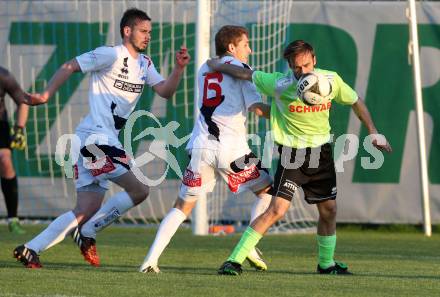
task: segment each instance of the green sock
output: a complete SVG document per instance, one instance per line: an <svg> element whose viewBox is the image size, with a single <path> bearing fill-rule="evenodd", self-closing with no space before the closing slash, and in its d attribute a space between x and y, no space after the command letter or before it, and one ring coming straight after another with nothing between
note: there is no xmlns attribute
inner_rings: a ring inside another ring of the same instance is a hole
<svg viewBox="0 0 440 297"><path fill-rule="evenodd" d="M262 237L262 235L250 227L248 227L243 234L240 240L229 257L228 260L229 261L237 263L242 264L248 255L251 249L254 248Z"/></svg>
<svg viewBox="0 0 440 297"><path fill-rule="evenodd" d="M324 269L325 269L334 265L335 263L333 258L336 245L336 234L329 236L323 236L317 235L318 246L319 254L319 266Z"/></svg>

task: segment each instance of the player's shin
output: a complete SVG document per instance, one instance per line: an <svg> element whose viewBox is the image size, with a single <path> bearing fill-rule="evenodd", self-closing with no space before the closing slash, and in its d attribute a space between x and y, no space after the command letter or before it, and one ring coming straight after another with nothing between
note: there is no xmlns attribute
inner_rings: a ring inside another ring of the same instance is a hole
<svg viewBox="0 0 440 297"><path fill-rule="evenodd" d="M36 252L37 254L45 250L62 241L78 224L75 216L73 212L69 210L69 212L63 214L56 219L44 230L32 240L25 244L26 247Z"/></svg>
<svg viewBox="0 0 440 297"><path fill-rule="evenodd" d="M260 193L254 203L251 210L251 215L250 224L263 213L265 212L271 202L272 196L266 193ZM253 247L250 251L247 257L247 259L251 267L253 267L258 271L266 271L268 268L265 262L262 257L262 253L257 247Z"/></svg>
<svg viewBox="0 0 440 297"><path fill-rule="evenodd" d="M266 193L260 193L256 199L253 205L251 210L251 214L250 223L251 223L267 209L271 201L272 197L273 196Z"/></svg>
<svg viewBox="0 0 440 297"><path fill-rule="evenodd" d="M229 261L237 263L242 264L244 260L245 260L249 253L257 244L262 237L262 234L259 233L250 227L249 226L243 234L239 242L235 247L233 251L229 257L228 260Z"/></svg>
<svg viewBox="0 0 440 297"><path fill-rule="evenodd" d="M180 210L176 208L172 208L162 221L159 227L154 241L149 250L147 255L144 260L140 268L140 272L141 271L149 266L157 266L159 258L170 241L176 232L178 228L183 222L186 218L186 215Z"/></svg>
<svg viewBox="0 0 440 297"><path fill-rule="evenodd" d="M325 236L317 235L318 247L318 251L319 257L318 255L319 266L324 269L325 269L334 265L335 264L334 259L334 253L336 245L336 234L328 236Z"/></svg>
<svg viewBox="0 0 440 297"><path fill-rule="evenodd" d="M117 219L134 206L134 204L127 192L119 192L113 196L108 199L101 207L96 214L83 225L81 229L81 234L86 237L92 238L96 238L96 233L109 225Z"/></svg>

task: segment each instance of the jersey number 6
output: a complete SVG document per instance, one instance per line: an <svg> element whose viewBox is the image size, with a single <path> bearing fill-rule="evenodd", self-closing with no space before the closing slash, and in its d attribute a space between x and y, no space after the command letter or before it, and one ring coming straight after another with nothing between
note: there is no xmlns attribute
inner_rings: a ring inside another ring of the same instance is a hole
<svg viewBox="0 0 440 297"><path fill-rule="evenodd" d="M223 77L222 73L218 72L213 72L215 73L207 73L205 77L204 83L203 100L203 105L207 107L215 107L219 105L222 101L222 91L221 87L219 83L223 81ZM209 98L207 96L208 89L211 90L215 91L215 97ZM217 82L213 81L216 78Z"/></svg>

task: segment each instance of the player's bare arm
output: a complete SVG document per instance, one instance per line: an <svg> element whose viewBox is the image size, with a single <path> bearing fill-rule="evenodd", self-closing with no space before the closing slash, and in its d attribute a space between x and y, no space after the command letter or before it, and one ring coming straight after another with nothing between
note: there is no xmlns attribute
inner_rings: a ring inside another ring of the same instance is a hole
<svg viewBox="0 0 440 297"><path fill-rule="evenodd" d="M20 103L17 108L16 124L15 125L19 127L25 127L27 122L29 110L29 106L28 105L24 103ZM22 94L22 95L24 99L24 91Z"/></svg>
<svg viewBox="0 0 440 297"><path fill-rule="evenodd" d="M167 79L153 86L154 91L162 97L168 99L173 96L180 82L183 73L186 67L190 61L190 55L189 55L186 47L182 46L179 52L176 53L176 63L174 68L172 72Z"/></svg>
<svg viewBox="0 0 440 297"><path fill-rule="evenodd" d="M357 98L359 99L352 106L352 108L355 113L360 120L366 127L368 131L369 134L372 135L378 134L378 132L374 124L370 114L364 102L361 98ZM385 139L385 143L379 143L378 139L374 138L372 144L378 149L382 151L385 151L389 153L393 151L389 143Z"/></svg>
<svg viewBox="0 0 440 297"><path fill-rule="evenodd" d="M267 119L270 119L270 114L271 106L267 104L258 102L259 103L255 103L249 107L249 111L254 113L258 116L263 117Z"/></svg>
<svg viewBox="0 0 440 297"><path fill-rule="evenodd" d="M6 85L6 91L11 97L17 105L17 111L16 122L15 126L23 128L26 124L28 116L29 106L25 104L25 94L20 86L14 77L8 72L4 77L5 87Z"/></svg>
<svg viewBox="0 0 440 297"><path fill-rule="evenodd" d="M26 124L29 110L29 106L25 104L24 92L12 74L7 71L8 70L1 68L0 78L5 92L7 92L17 105L16 122L12 129L10 148L21 150L25 148L26 144L26 138L24 132L24 128Z"/></svg>
<svg viewBox="0 0 440 297"><path fill-rule="evenodd" d="M254 71L249 69L245 68L235 65L221 63L219 59L213 58L215 59L208 59L207 64L213 71L220 72L224 73L238 79L247 80L252 81L252 75Z"/></svg>
<svg viewBox="0 0 440 297"><path fill-rule="evenodd" d="M29 93L25 93L26 104L31 105L38 105L46 103L51 96L53 96L63 83L75 72L82 71L76 59L72 59L61 66L54 75L49 82L44 92L40 93L35 93L31 94Z"/></svg>

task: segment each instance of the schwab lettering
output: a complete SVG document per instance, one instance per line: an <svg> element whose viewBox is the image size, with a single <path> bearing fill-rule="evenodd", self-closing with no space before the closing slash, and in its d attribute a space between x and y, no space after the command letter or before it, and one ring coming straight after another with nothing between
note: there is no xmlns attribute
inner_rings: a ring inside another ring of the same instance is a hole
<svg viewBox="0 0 440 297"><path fill-rule="evenodd" d="M289 111L292 112L300 113L315 112L319 112L329 110L331 107L331 102L329 102L325 104L313 105L312 106L306 105L290 105L289 107Z"/></svg>

